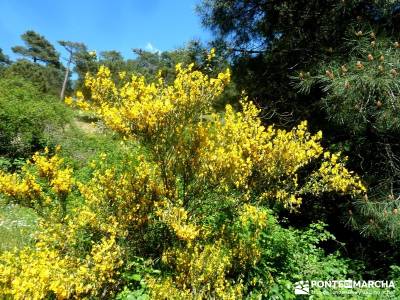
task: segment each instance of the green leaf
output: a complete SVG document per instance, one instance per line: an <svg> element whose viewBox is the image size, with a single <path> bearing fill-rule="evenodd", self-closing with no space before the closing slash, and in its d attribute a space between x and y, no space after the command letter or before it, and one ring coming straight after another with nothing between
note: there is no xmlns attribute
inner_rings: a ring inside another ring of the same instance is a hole
<svg viewBox="0 0 400 300"><path fill-rule="evenodd" d="M141 281L142 278L140 274L134 274L130 276L129 275L129 279L136 281Z"/></svg>

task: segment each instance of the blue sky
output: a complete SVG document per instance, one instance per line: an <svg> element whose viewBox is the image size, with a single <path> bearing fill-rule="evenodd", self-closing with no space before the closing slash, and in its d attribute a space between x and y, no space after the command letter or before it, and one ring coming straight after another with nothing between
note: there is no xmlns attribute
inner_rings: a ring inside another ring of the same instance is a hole
<svg viewBox="0 0 400 300"><path fill-rule="evenodd" d="M0 22L0 48L11 57L15 58L10 48L16 45L22 45L20 35L27 30L34 30L45 36L61 52L61 48L55 43L59 40L67 40L85 43L89 49L99 52L105 50L118 50L127 58L134 57L131 48L141 48L149 50L170 50L183 45L191 39L195 38L205 41L210 38L210 33L201 27L200 19L195 12L195 7L199 0L66 0L0 0L1 17Z"/></svg>

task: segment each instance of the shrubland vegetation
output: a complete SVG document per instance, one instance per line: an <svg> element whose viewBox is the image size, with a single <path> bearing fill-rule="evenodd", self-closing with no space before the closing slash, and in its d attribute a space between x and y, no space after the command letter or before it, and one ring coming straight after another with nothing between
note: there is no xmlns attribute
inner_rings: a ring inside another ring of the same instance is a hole
<svg viewBox="0 0 400 300"><path fill-rule="evenodd" d="M24 58L12 61L0 50L0 295L6 299L296 299L294 284L301 280L392 280L399 285L398 244L399 159L398 155L399 113L399 6L393 1L267 1L205 0L198 8L205 25L214 30L215 40L206 46L194 40L181 49L157 54L134 48L136 58L127 60L117 51L92 52L83 43L59 41L69 56L64 67L55 47L40 34L29 30L21 36L25 46L13 46L13 51ZM353 295L354 299L396 299L400 293L397 286L393 289L370 289L370 294ZM347 299L351 296L329 289L313 289L315 299ZM77 80L70 80L71 73L77 74Z"/></svg>

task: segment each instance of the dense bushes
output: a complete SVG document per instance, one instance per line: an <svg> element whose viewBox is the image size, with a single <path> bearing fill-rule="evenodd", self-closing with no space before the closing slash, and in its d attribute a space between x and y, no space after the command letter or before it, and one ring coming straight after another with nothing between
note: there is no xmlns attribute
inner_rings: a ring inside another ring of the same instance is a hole
<svg viewBox="0 0 400 300"><path fill-rule="evenodd" d="M0 155L12 158L21 157L27 157L35 151L45 147L50 141L51 135L62 128L67 121L68 117L65 107L54 98L50 96L40 93L35 87L24 79L14 78L4 78L0 80Z"/></svg>
<svg viewBox="0 0 400 300"><path fill-rule="evenodd" d="M272 126L265 128L258 117L259 110L243 96L241 113L228 105L223 113L215 111L213 105L229 81L230 73L226 71L213 78L193 69L193 64L186 67L178 65L176 78L172 85L167 85L160 75L155 83L148 84L142 76L126 78L121 74L122 85L116 86L108 69L102 66L97 75L87 77L85 83L93 98L85 99L81 92L66 101L85 110L94 111L107 125L124 137L125 157L110 161L105 153L90 163L91 175L88 180L78 178L58 153L37 153L19 174L0 173L0 192L11 202L30 207L40 215L34 246L3 253L0 257L0 287L3 294L18 299L28 298L37 299L53 296L58 298L109 297L122 290L119 299L132 295L148 295L155 299L201 299L208 298L233 299L284 294L291 298L290 281L298 276L323 278L346 275L346 263L334 255L326 257L317 244L330 236L317 224L306 232L280 228L270 208L295 210L309 194L317 197L326 193L361 194L366 192L358 177L347 170L340 155L324 151L320 143L321 133L311 135L305 121L291 131L278 130Z"/></svg>
<svg viewBox="0 0 400 300"><path fill-rule="evenodd" d="M6 78L11 78L19 77L32 84L39 92L56 96L59 96L63 81L64 73L62 69L56 68L53 66L46 66L31 62L27 60L22 59L13 63L4 69L2 76ZM70 89L69 85L67 88Z"/></svg>
<svg viewBox="0 0 400 300"><path fill-rule="evenodd" d="M42 36L30 30L21 36L26 46L13 46L13 51L25 58L13 62L0 51L0 298L11 299L275 299L303 299L293 294L296 282L305 280L380 279L397 281L395 289L311 289L311 299L400 299L398 252L400 237L400 162L398 137L400 132L399 37L399 1L377 0L323 1L204 0L200 9L205 25L213 29L217 38L210 53L197 42L175 51L156 53L135 49L136 58L126 60L118 51L90 52L84 44L64 41L59 44L72 46L68 66L79 78L71 82L66 73L67 95L71 95L68 85L73 84L77 95L66 98L66 103L81 110L70 123L68 109L56 100L66 71L55 48ZM362 175L362 180L348 169Z"/></svg>
<svg viewBox="0 0 400 300"><path fill-rule="evenodd" d="M349 157L348 166L360 175L368 189L368 195L354 199L332 197L330 201L320 202L310 199L302 208L299 218L289 218L290 222L297 226L323 219L339 239L347 244L349 258L358 259L362 257L365 264L364 275L379 278L387 278L390 271L389 266L399 260L400 222L400 152L399 142L400 126L399 114L400 26L400 1L382 0L317 1L230 0L202 0L200 11L204 24L214 32L214 43L227 52L232 63L233 78L238 87L249 91L250 98L266 108L264 112L267 119L286 128L304 118L309 120L311 128L324 131L324 141L330 149L341 152Z"/></svg>

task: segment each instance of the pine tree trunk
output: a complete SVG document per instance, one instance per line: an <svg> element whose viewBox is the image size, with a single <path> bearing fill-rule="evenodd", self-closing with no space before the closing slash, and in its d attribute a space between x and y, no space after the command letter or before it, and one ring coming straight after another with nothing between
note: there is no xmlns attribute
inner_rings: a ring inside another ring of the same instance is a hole
<svg viewBox="0 0 400 300"><path fill-rule="evenodd" d="M67 64L65 75L61 91L60 96L60 100L62 101L64 100L66 87L69 75L71 61L72 59L72 55L71 55Z"/></svg>

